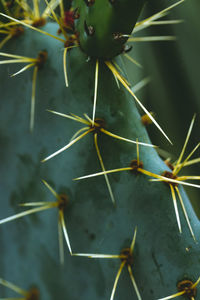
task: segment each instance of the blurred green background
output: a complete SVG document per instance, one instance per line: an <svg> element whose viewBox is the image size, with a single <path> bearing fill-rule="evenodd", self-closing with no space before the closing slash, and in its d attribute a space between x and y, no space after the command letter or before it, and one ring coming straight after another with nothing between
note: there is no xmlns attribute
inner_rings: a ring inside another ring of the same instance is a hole
<svg viewBox="0 0 200 300"><path fill-rule="evenodd" d="M174 35L177 37L176 41L154 42L146 42L134 43L130 55L141 63L143 67L140 69L124 59L127 66L129 75L133 84L146 76L150 76L150 83L142 90L138 94L139 97L146 106L149 111L155 112L156 119L168 135L173 142L173 146L166 142L154 125L148 128L153 143L160 146L163 149L168 152L173 161L177 159L182 148L193 115L197 112L197 116L189 143L187 148L186 155L200 142L200 38L200 20L199 16L200 8L200 0L187 0L170 11L168 15L160 20L171 20L180 19L184 22L174 25L168 25L152 26L146 29L136 33L136 36L153 36ZM162 1L150 0L143 11L142 19L152 15L176 2L163 0ZM200 217L200 190L189 188L187 190L198 217ZM183 175L199 175L199 164L185 168L182 172ZM192 158L200 157L200 150L198 149Z"/></svg>

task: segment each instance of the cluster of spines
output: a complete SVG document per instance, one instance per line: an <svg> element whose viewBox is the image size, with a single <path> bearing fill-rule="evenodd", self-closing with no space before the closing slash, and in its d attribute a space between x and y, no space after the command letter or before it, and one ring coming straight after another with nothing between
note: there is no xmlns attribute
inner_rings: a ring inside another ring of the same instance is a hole
<svg viewBox="0 0 200 300"><path fill-rule="evenodd" d="M195 238L186 213L177 185L180 183L197 187L199 186L183 182L188 179L195 179L199 180L200 176L186 176L178 177L177 174L184 166L194 163L189 159L199 146L199 143L183 162L182 161L183 156L192 128L194 122L194 118L191 124L182 152L171 173L167 171L161 175L155 174L144 169L142 163L139 158L139 141L134 141L121 137L106 130L102 124L95 117L95 108L93 111L93 119L90 119L86 114L86 119L76 116L71 116L56 112L52 112L75 120L86 125L84 133L80 135L81 130L74 135L71 142L58 152L64 151L66 149L90 132L94 132L94 140L98 157L103 171L100 173L84 177L89 177L99 175L103 175L106 177L108 173L122 171L126 170L135 172L139 172L143 174L154 178L159 181L163 181L169 184L171 191L176 213L177 220L180 232L181 232L181 226L176 203L175 190L176 190L180 200L193 238ZM97 141L98 132L102 132L116 138L129 142L136 143L138 151L138 158L132 161L129 167L108 171L106 171L102 160ZM39 206L26 212L4 219L0 223L4 223L11 220L16 219L25 215L44 210L53 207L57 207L59 212L59 219L60 229L62 228L70 253L72 254L72 252L64 220L64 210L66 206L66 198L62 195L58 195L46 181L43 181L44 183L54 195L58 201L48 203L46 202L24 203L23 206ZM132 254L136 237L136 230L130 248L124 249L120 255L110 255L110 257L106 257L106 255L73 254L98 258L98 257L107 258L121 258L122 262L114 283L111 299L113 299L119 277L124 266L127 265L131 279L135 288L138 299L142 299L136 285L131 269L132 261ZM35 87L37 70L43 65L47 54L40 52L37 58L33 59L7 54L7 57L12 57L19 61L15 62L28 62L28 65L13 75L17 75L30 67L34 66L33 85L32 99L35 98ZM196 287L200 279L198 279L195 283L191 282L184 283L182 282L178 284L178 288L179 292L171 296L163 298L161 299L171 299L186 294L192 300L196 295ZM67 49L78 45L75 38L70 46L67 42L69 38L66 34L63 26L56 16L48 2L48 11L52 13L53 17L60 26L61 30L64 35L66 40L49 35L63 42L66 46L64 53L64 68L65 80L67 83L66 60ZM116 79L120 81L136 100L140 105L140 102L130 88L128 83L124 77L120 74L114 66L114 63L106 59L105 63L112 72ZM97 88L99 60L96 60L95 91L95 103L94 107L96 107ZM31 26L29 22L21 21L17 21L14 17L9 18L15 20L16 24L22 23L21 24L33 29L39 27L33 22ZM145 109L143 110L147 113L147 117L151 119L163 133L164 133L150 113ZM160 14L155 15L150 19L150 23L162 16L163 12ZM60 237L60 253L61 261L63 261L63 249ZM34 0L36 17L39 19L38 10L36 3L38 2ZM85 1L86 5L90 7L95 1ZM45 161L58 154L57 152L43 160ZM145 27L145 22L140 22L138 26L142 26ZM48 34L39 29L34 29L40 32ZM113 5L116 1L108 1ZM149 20L146 21L149 27L152 24L148 24ZM133 37L129 41L135 41ZM6 56L5 52L0 54ZM107 181L108 189L110 186ZM172 38L168 37L166 38L169 40ZM3 63L8 63L4 61ZM3 279L1 283L3 284Z"/></svg>

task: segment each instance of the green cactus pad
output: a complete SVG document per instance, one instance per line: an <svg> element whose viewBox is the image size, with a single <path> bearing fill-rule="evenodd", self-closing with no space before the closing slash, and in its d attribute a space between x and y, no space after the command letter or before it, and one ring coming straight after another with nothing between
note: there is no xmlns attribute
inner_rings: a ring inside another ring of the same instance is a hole
<svg viewBox="0 0 200 300"><path fill-rule="evenodd" d="M31 135L28 128L32 79L32 69L12 78L8 76L17 70L15 66L3 66L0 71L1 89L0 133L1 145L1 190L2 200L0 220L26 209L17 205L25 202L56 201L54 197L43 183L42 179L46 180L58 193L66 193L69 199L69 204L65 211L65 220L69 238L73 253L94 253L119 255L123 249L129 247L137 226L137 235L134 248L132 272L143 300L155 300L177 292L177 282L187 278L195 282L199 276L199 246L192 238L179 203L178 205L183 232L179 234L170 188L166 183L149 181L150 177L140 173L127 171L108 175L116 205L112 203L104 177L100 176L80 181L73 181L76 177L102 171L94 143L94 133L90 133L61 154L42 164L41 160L69 143L72 136L85 125L78 122L48 113L47 109L66 114L73 113L81 117L86 113L92 115L95 61L86 61L87 56L79 49L72 49L67 58L69 81L69 89L65 88L62 61L63 43L28 29L20 39L20 43L11 40L6 48L5 52L34 57L42 50L48 51L48 57L44 66L38 73L36 92L36 109L35 130ZM57 225L58 221L58 207L22 218L0 226L1 256L0 261L2 277L27 289L33 284L38 288L43 300L61 300L74 299L93 300L110 299L115 278L121 263L121 259L91 259L83 257L71 257L67 246L64 240L65 263L62 267L59 262ZM96 118L105 120L105 130L123 137L141 142L150 143L148 135L136 108L134 100L123 88L119 88L111 72L104 63L100 62L100 67ZM125 167L129 167L132 160L137 159L137 145L113 138L97 130L98 145L106 170ZM151 147L140 146L140 159L145 170L161 175L165 171L171 171L159 157L155 149ZM126 267L120 277L116 290L114 300L138 299ZM199 223L192 209L187 195L179 184L179 189L186 207L195 236L199 239ZM58 27L54 24L48 24L43 29L55 35ZM4 288L1 297L7 297L11 294ZM117 63L123 68L119 59ZM132 258L126 263L132 263Z"/></svg>
<svg viewBox="0 0 200 300"><path fill-rule="evenodd" d="M80 0L74 0L73 6L76 11L76 15L78 18L75 23L75 27L81 49L89 56L92 57L106 59L111 59L124 51L125 43L128 39L127 35L130 35L137 20L145 1L146 0L119 0L112 1L106 0L87 1Z"/></svg>

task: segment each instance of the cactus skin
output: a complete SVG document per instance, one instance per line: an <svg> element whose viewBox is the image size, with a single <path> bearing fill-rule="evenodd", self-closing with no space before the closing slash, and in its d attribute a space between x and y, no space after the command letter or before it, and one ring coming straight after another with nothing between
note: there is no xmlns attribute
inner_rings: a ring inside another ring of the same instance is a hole
<svg viewBox="0 0 200 300"><path fill-rule="evenodd" d="M10 41L5 51L11 53L14 48L16 54L34 57L42 50L48 50L48 59L43 69L39 71L36 98L36 117L35 130L32 135L28 132L29 112L29 100L31 88L32 71L11 79L5 76L13 67L2 67L0 73L2 86L1 95L1 139L2 143L1 154L2 194L4 203L1 207L0 218L6 217L22 210L16 206L21 202L46 201L54 200L50 193L40 182L43 177L59 192L66 192L70 200L69 210L65 212L67 227L72 247L74 252L118 254L125 247L129 246L136 226L138 230L134 255L133 273L143 299L157 299L175 293L177 281L187 278L196 281L199 275L199 245L195 244L191 237L182 213L180 212L183 234L179 235L169 188L166 184L149 182L147 177L141 174L121 173L109 176L116 202L116 207L112 205L103 176L78 182L71 181L74 177L101 171L93 140L92 133L66 151L48 162L41 164L41 159L64 145L80 127L72 121L57 117L44 110L52 109L65 113L71 112L80 116L84 113L92 114L92 108L95 61L86 62L86 55L78 49L74 49L69 53L68 62L70 85L67 90L64 84L62 65L62 43L28 30L20 39L20 43L16 40ZM58 256L57 227L57 213L54 209L0 226L1 254L1 276L24 287L28 287L33 283L38 287L44 300L55 299L80 299L80 294L83 299L109 299L120 261L116 260L92 260L70 256L65 244L65 265L60 267ZM107 129L122 136L146 142L150 142L133 100L123 89L119 89L110 71L101 63L100 68L99 92L100 98L98 103L96 116L105 119ZM136 158L136 146L100 134L99 145L106 169L128 166L131 160ZM167 168L154 149L140 146L140 158L144 164L145 169L160 174ZM128 274L125 269L119 281L114 299L137 299ZM199 232L199 223L191 207L185 192L181 188L181 193L197 237ZM55 35L58 27L54 24L47 24L43 29ZM8 297L7 289L2 296Z"/></svg>
<svg viewBox="0 0 200 300"><path fill-rule="evenodd" d="M80 47L88 56L98 58L107 59L111 59L124 51L124 47L127 37L121 37L121 35L129 35L132 31L144 4L146 0L118 0L114 1L104 0L88 1L89 5L86 1L80 0L75 0L73 6L76 10L79 17L74 24L76 29Z"/></svg>

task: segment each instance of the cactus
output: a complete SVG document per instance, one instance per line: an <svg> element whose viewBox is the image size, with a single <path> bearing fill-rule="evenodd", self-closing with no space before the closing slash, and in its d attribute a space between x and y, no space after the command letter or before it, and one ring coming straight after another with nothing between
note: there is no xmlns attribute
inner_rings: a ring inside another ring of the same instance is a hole
<svg viewBox="0 0 200 300"><path fill-rule="evenodd" d="M76 31L79 43L81 49L90 56L105 59L110 59L124 51L124 45L132 31L144 4L145 0L141 0L131 1L127 0L123 1L109 1L105 0L101 1L95 1L91 0L81 1L74 1L74 6L78 15L76 23ZM103 22L101 21L102 17L98 11L102 11L104 15Z"/></svg>
<svg viewBox="0 0 200 300"><path fill-rule="evenodd" d="M146 109L137 95L136 88L130 86L122 58L125 44L135 24L135 29L149 26L148 21L136 21L144 1L74 1L70 12L64 13L62 1L60 5L60 17L56 12L55 1L46 2L47 7L40 13L38 2L34 0L32 8L26 8L17 22L15 14L1 13L2 22L12 21L24 28L24 34L16 39L9 39L1 48L1 132L1 151L2 197L0 219L1 261L1 299L15 299L17 293L25 300L52 299L137 299L150 300L176 298L198 300L200 275L198 265L199 243L199 223L183 187L200 188L189 180L200 180L199 176L189 176L184 170L193 162L198 145L186 152L195 123L195 115L186 134L185 141L175 162L163 161L158 154L159 149L150 142L146 126L153 122L163 141L169 138L150 112ZM128 3L135 14L132 20L120 16L128 12L123 5ZM95 35L85 38L85 24L95 27ZM116 45L112 32L128 35ZM105 27L99 15L100 7L105 13ZM162 17L166 10L152 18L151 22ZM138 104L143 111L141 116L137 109ZM167 118L161 126L167 128ZM69 21L72 15L76 18L74 22ZM16 1L23 4L27 1Z"/></svg>

